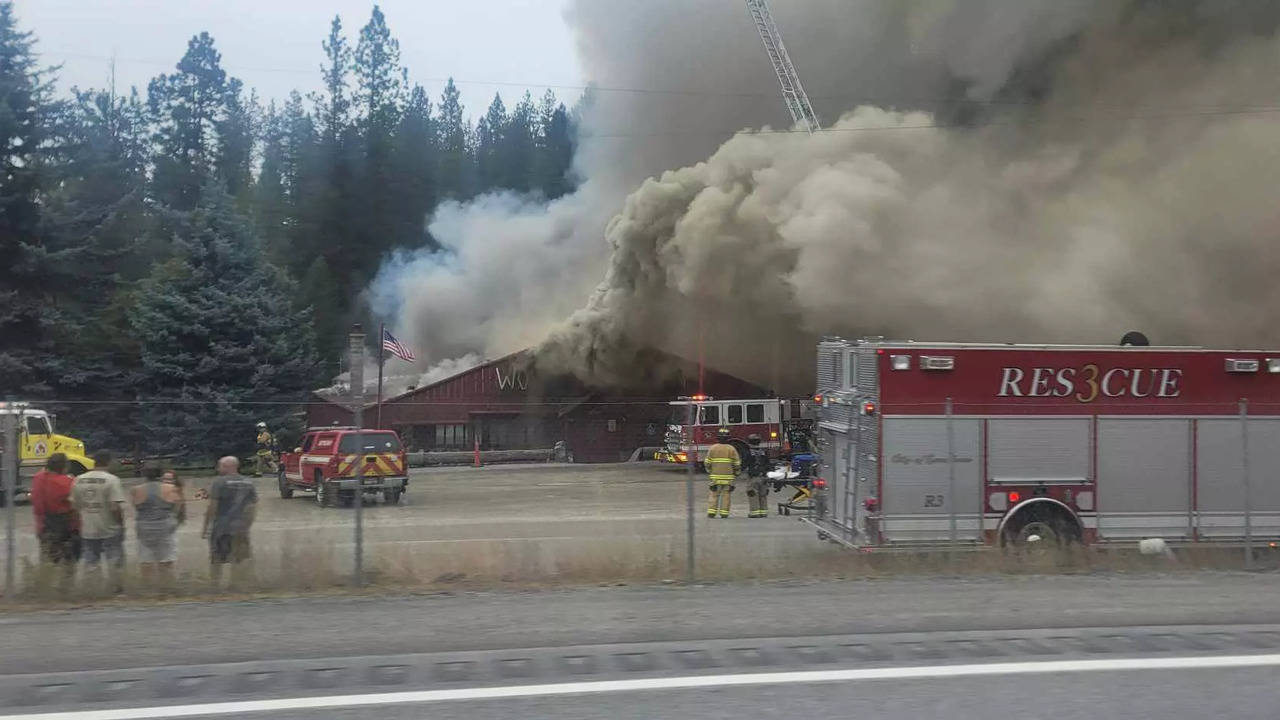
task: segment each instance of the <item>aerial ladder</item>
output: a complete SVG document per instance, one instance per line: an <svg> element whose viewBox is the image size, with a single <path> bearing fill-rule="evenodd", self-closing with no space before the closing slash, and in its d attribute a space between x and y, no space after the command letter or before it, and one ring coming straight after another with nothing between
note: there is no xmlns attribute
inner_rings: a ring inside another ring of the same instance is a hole
<svg viewBox="0 0 1280 720"><path fill-rule="evenodd" d="M773 19L767 0L746 0L747 6L761 38L781 86L784 100L796 126L802 127L810 134L821 130L818 119L802 86L799 77L783 43L782 37Z"/></svg>

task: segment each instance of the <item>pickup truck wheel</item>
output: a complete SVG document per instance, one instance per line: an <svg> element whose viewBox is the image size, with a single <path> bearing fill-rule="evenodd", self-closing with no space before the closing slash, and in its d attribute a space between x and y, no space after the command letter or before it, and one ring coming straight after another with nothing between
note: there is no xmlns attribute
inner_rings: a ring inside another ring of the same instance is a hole
<svg viewBox="0 0 1280 720"><path fill-rule="evenodd" d="M384 491L384 501L386 505L398 505L401 497L401 490L396 489L394 490L388 490Z"/></svg>
<svg viewBox="0 0 1280 720"><path fill-rule="evenodd" d="M324 479L323 475L320 471L316 471L314 478L314 483L315 501L318 507L326 507L329 503L329 492Z"/></svg>
<svg viewBox="0 0 1280 720"><path fill-rule="evenodd" d="M278 483L280 495L283 499L292 499L294 492L286 477L283 467L280 467L278 471Z"/></svg>
<svg viewBox="0 0 1280 720"><path fill-rule="evenodd" d="M338 490L337 493L338 503L341 508L349 508L354 505L355 497L355 491L345 490Z"/></svg>

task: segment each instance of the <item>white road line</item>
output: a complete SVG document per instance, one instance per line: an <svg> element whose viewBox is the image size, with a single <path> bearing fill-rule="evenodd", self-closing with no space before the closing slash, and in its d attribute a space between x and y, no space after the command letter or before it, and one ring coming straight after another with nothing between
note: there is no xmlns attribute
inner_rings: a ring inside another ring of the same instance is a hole
<svg viewBox="0 0 1280 720"><path fill-rule="evenodd" d="M622 692L630 692L780 684L965 677L999 675L1266 667L1280 665L1280 654L1160 658L1135 658L876 668L677 677L493 687L227 702L172 706L60 712L0 716L0 720L138 720L212 716L311 709L328 709L403 704Z"/></svg>

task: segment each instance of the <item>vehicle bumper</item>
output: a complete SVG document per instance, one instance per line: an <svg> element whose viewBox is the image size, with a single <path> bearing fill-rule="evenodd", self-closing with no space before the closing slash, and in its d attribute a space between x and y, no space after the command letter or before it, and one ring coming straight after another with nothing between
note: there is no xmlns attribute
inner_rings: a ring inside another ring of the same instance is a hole
<svg viewBox="0 0 1280 720"><path fill-rule="evenodd" d="M654 460L661 462L680 464L688 463L687 456L683 451L678 453L667 450L659 450L654 453Z"/></svg>
<svg viewBox="0 0 1280 720"><path fill-rule="evenodd" d="M359 485L356 478L343 478L335 482L340 490L354 490L360 486L365 492L393 490L407 490L408 476L376 476L363 478Z"/></svg>

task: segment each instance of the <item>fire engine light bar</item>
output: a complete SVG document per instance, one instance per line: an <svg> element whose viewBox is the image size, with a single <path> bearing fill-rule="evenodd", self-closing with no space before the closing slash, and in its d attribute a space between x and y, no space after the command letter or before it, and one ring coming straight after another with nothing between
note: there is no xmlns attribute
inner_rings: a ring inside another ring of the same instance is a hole
<svg viewBox="0 0 1280 720"><path fill-rule="evenodd" d="M1267 368L1269 373L1280 373L1280 358L1267 358Z"/></svg>
<svg viewBox="0 0 1280 720"><path fill-rule="evenodd" d="M911 366L911 355L891 355L891 366L893 370L898 371L910 370Z"/></svg>
<svg viewBox="0 0 1280 720"><path fill-rule="evenodd" d="M955 366L955 358L952 356L922 356L920 364L922 369L927 370L953 370Z"/></svg>
<svg viewBox="0 0 1280 720"><path fill-rule="evenodd" d="M1231 373L1249 373L1258 372L1261 363L1256 359L1246 359L1228 358L1225 362L1225 371Z"/></svg>

